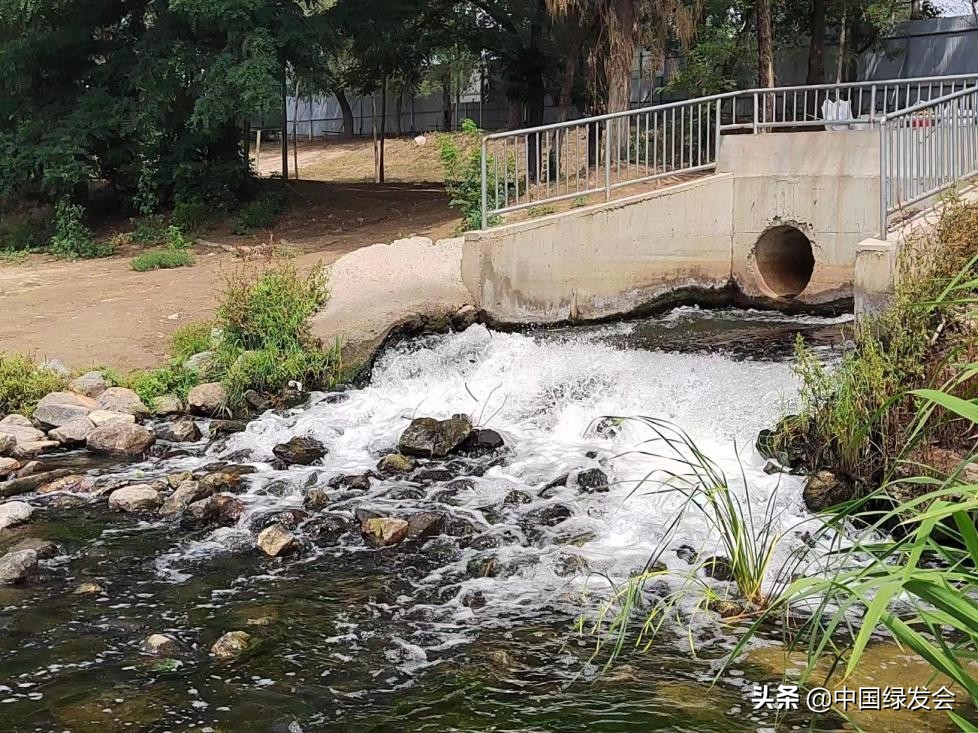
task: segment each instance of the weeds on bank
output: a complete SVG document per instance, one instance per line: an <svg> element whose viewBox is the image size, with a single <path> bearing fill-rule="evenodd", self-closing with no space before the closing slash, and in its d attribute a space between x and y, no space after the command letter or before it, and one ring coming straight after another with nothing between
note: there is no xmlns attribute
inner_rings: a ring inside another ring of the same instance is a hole
<svg viewBox="0 0 978 733"><path fill-rule="evenodd" d="M188 250L190 245L183 235L179 227L172 225L167 228L165 235L165 248L146 252L137 256L131 260L131 268L136 271L141 272L159 269L167 269L193 265L194 261Z"/></svg>
<svg viewBox="0 0 978 733"><path fill-rule="evenodd" d="M67 380L62 374L39 365L29 356L18 354L0 354L0 415L14 413L31 414L38 400L49 392L61 390L66 386Z"/></svg>
<svg viewBox="0 0 978 733"><path fill-rule="evenodd" d="M55 208L54 223L54 232L49 243L49 251L56 256L70 259L106 257L114 253L114 247L109 243L96 241L92 232L82 221L84 212L81 206L66 199L62 199Z"/></svg>

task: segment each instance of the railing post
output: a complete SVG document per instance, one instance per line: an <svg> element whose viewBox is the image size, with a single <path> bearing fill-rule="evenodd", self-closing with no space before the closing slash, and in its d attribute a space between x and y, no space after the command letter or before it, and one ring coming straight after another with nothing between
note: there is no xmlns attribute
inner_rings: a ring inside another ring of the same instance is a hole
<svg viewBox="0 0 978 733"><path fill-rule="evenodd" d="M874 83L871 87L869 120L870 128L874 127L876 100L877 85Z"/></svg>
<svg viewBox="0 0 978 733"><path fill-rule="evenodd" d="M488 220L487 211L487 138L483 137L481 143L481 229L487 229Z"/></svg>
<svg viewBox="0 0 978 733"><path fill-rule="evenodd" d="M611 195L611 165L611 118L607 118L605 125L605 143L604 147L605 153L605 185L606 201L610 201Z"/></svg>
<svg viewBox="0 0 978 733"><path fill-rule="evenodd" d="M752 95L753 99L753 121L752 134L758 134L759 112L759 105L758 92L754 91Z"/></svg>
<svg viewBox="0 0 978 733"><path fill-rule="evenodd" d="M715 139L715 145L714 149L713 162L718 163L719 157L719 152L721 133L721 120L722 100L717 98L716 103ZM735 108L736 102L736 98L734 98L733 105Z"/></svg>
<svg viewBox="0 0 978 733"><path fill-rule="evenodd" d="M886 141L886 136L887 128L885 115L880 120L879 128L880 170L880 240L886 240L888 224L889 181L888 168L888 153Z"/></svg>

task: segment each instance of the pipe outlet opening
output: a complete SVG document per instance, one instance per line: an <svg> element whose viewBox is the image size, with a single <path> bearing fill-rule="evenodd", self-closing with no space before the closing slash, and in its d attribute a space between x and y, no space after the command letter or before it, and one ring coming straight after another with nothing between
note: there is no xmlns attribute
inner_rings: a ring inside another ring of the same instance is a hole
<svg viewBox="0 0 978 733"><path fill-rule="evenodd" d="M758 272L765 286L776 296L782 298L794 298L801 294L810 282L815 262L811 243L807 236L797 228L789 225L781 225L772 228L763 233L755 245L754 256Z"/></svg>

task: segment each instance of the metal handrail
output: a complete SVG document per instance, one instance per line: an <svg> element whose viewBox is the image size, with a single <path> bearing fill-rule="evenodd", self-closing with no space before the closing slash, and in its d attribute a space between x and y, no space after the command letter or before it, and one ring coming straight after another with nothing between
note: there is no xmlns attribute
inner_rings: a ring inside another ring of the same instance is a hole
<svg viewBox="0 0 978 733"><path fill-rule="evenodd" d="M673 176L691 174L715 169L721 134L730 132L815 127L876 127L883 118L899 110L927 104L936 86L940 98L948 85L954 94L959 83L967 89L978 87L978 73L904 79L746 89L482 136L481 145L481 209L483 229L498 215L534 208L546 213L550 204L603 192L607 201L616 188ZM827 111L846 114L840 118L826 119Z"/></svg>
<svg viewBox="0 0 978 733"><path fill-rule="evenodd" d="M962 180L978 175L978 87L969 87L886 115L880 119L880 238L885 239L889 231L890 217L899 211L950 189Z"/></svg>

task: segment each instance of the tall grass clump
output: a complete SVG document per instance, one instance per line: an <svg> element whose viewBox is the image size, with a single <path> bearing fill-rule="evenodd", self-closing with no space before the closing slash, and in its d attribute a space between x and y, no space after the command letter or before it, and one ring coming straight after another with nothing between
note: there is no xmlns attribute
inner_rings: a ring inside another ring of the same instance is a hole
<svg viewBox="0 0 978 733"><path fill-rule="evenodd" d="M939 386L947 381L956 361L978 357L974 321L970 308L962 304L962 284L967 286L975 273L978 250L978 206L953 197L946 199L939 223L931 231L919 231L903 247L898 258L895 290L889 305L879 316L859 321L854 336L854 346L835 368L828 368L799 341L797 348L797 371L802 381L800 413L784 422L780 440L787 442L801 434L810 448L809 468L827 467L878 483L894 469L893 457L902 452L915 411L911 390ZM938 419L927 426L922 441L960 450L966 437L955 425ZM956 384L956 395L968 398L978 395L974 379Z"/></svg>
<svg viewBox="0 0 978 733"><path fill-rule="evenodd" d="M65 388L68 380L62 374L39 365L28 356L20 354L0 354L0 416L13 413L17 413L31 416L37 403L47 393Z"/></svg>
<svg viewBox="0 0 978 733"><path fill-rule="evenodd" d="M70 259L104 257L114 254L114 248L110 243L97 242L92 232L83 222L84 211L82 206L64 198L56 205L54 217L54 230L49 243L50 252L57 256Z"/></svg>
<svg viewBox="0 0 978 733"><path fill-rule="evenodd" d="M172 225L165 230L165 247L140 254L131 260L131 268L136 271L141 272L159 269L169 269L193 265L194 261L189 251L190 243L184 236L179 227Z"/></svg>

